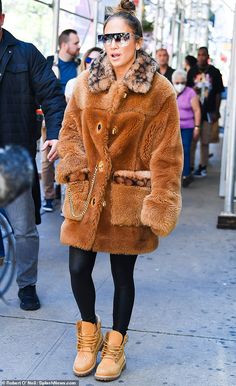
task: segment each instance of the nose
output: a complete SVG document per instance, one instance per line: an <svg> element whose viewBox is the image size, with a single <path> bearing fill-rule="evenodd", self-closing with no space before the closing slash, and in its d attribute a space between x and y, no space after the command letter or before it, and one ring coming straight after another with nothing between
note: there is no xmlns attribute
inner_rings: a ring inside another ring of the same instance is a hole
<svg viewBox="0 0 236 386"><path fill-rule="evenodd" d="M114 38L113 38L111 43L111 47L114 48L115 47L116 49L117 45L117 44Z"/></svg>

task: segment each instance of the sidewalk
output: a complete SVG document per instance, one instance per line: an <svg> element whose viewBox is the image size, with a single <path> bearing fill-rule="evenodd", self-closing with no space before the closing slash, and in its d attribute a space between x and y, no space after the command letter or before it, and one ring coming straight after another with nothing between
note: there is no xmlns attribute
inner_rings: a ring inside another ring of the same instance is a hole
<svg viewBox="0 0 236 386"><path fill-rule="evenodd" d="M183 210L179 224L174 232L167 238L161 240L159 249L153 253L139 257L135 271L136 287L136 300L129 333L129 341L127 345L127 367L119 380L112 382L112 386L123 384L127 386L236 386L236 250L235 231L216 229L217 217L223 208L223 200L218 197L219 175L219 157L217 145L212 148L215 156L211 161L208 178L195 180L191 186L183 191ZM59 244L59 230L62 219L58 210L53 213L44 214L39 229L41 239L38 292L42 305L40 310L33 312L25 312L20 309L16 294L17 288L15 283L6 295L8 306L0 301L0 379L49 380L78 380L73 374L71 369L75 354L75 322L79 317L70 287L68 269L68 249ZM110 272L108 255L98 254L94 275L97 291L97 312L101 317L104 330L111 327L112 295L113 290ZM100 384L91 376L79 379L80 386L94 386Z"/></svg>

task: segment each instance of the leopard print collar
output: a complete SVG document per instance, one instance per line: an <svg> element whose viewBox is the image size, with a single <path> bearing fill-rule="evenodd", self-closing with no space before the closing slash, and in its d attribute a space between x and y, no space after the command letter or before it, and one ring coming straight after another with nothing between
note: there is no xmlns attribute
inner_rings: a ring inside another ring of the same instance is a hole
<svg viewBox="0 0 236 386"><path fill-rule="evenodd" d="M157 71L158 66L155 60L143 50L139 50L135 61L131 67L126 74L123 80L123 84L127 86L130 90L136 93L141 93L146 94L150 90L152 82L154 75ZM115 81L115 76L114 72L105 52L102 52L95 60L92 64L89 71L90 71L88 82L90 91L94 93L99 93L99 92L108 90L113 82Z"/></svg>

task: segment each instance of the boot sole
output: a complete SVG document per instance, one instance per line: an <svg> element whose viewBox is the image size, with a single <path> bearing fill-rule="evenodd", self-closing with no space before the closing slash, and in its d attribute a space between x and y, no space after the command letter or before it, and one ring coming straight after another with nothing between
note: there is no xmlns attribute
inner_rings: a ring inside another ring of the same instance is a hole
<svg viewBox="0 0 236 386"><path fill-rule="evenodd" d="M41 305L40 302L33 303L29 304L25 304L20 298L19 296L20 301L21 300L20 304L20 308L25 311L34 311L40 309Z"/></svg>
<svg viewBox="0 0 236 386"><path fill-rule="evenodd" d="M95 373L95 379L98 381L111 381L115 380L119 378L123 370L125 370L126 366L126 362L125 361L122 365L122 366L120 370L119 374L118 374L114 376L97 376Z"/></svg>
<svg viewBox="0 0 236 386"><path fill-rule="evenodd" d="M95 360L95 362L92 367L84 372L80 372L76 371L73 367L73 373L78 377L84 377L88 375L93 371L96 366L97 362L97 358ZM97 357L98 353L98 352L102 350L103 344L103 338L102 338L97 351L96 357Z"/></svg>
<svg viewBox="0 0 236 386"><path fill-rule="evenodd" d="M41 305L40 307L40 304L32 306L27 306L20 304L20 308L25 311L35 311L39 309L40 309Z"/></svg>

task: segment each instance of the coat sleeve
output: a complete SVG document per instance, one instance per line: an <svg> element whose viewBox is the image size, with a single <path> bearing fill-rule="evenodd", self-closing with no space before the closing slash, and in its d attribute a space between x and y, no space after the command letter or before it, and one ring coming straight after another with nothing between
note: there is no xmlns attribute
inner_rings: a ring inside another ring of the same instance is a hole
<svg viewBox="0 0 236 386"><path fill-rule="evenodd" d="M153 143L150 161L151 181L151 194L144 199L141 215L141 220L143 224L151 227L153 232L159 236L167 236L174 228L177 222L181 209L181 178L183 163L183 155L179 124L179 117L175 95L171 94L164 103L159 113L153 120L150 130L154 130L156 134Z"/></svg>
<svg viewBox="0 0 236 386"><path fill-rule="evenodd" d="M66 183L70 181L70 177L72 174L74 180L81 178L83 174L88 172L87 165L87 160L82 138L81 125L81 112L77 106L74 95L72 95L68 105L65 112L62 128L60 132L58 144L58 151L60 159L59 163L56 169L56 179L58 183Z"/></svg>
<svg viewBox="0 0 236 386"><path fill-rule="evenodd" d="M61 126L66 105L64 96L63 91L58 79L57 79L50 66L50 65L41 53L37 49L34 45L28 43L28 48L30 75L31 84L35 97L37 101L42 107L45 116L45 120L47 129L47 139L57 139Z"/></svg>

